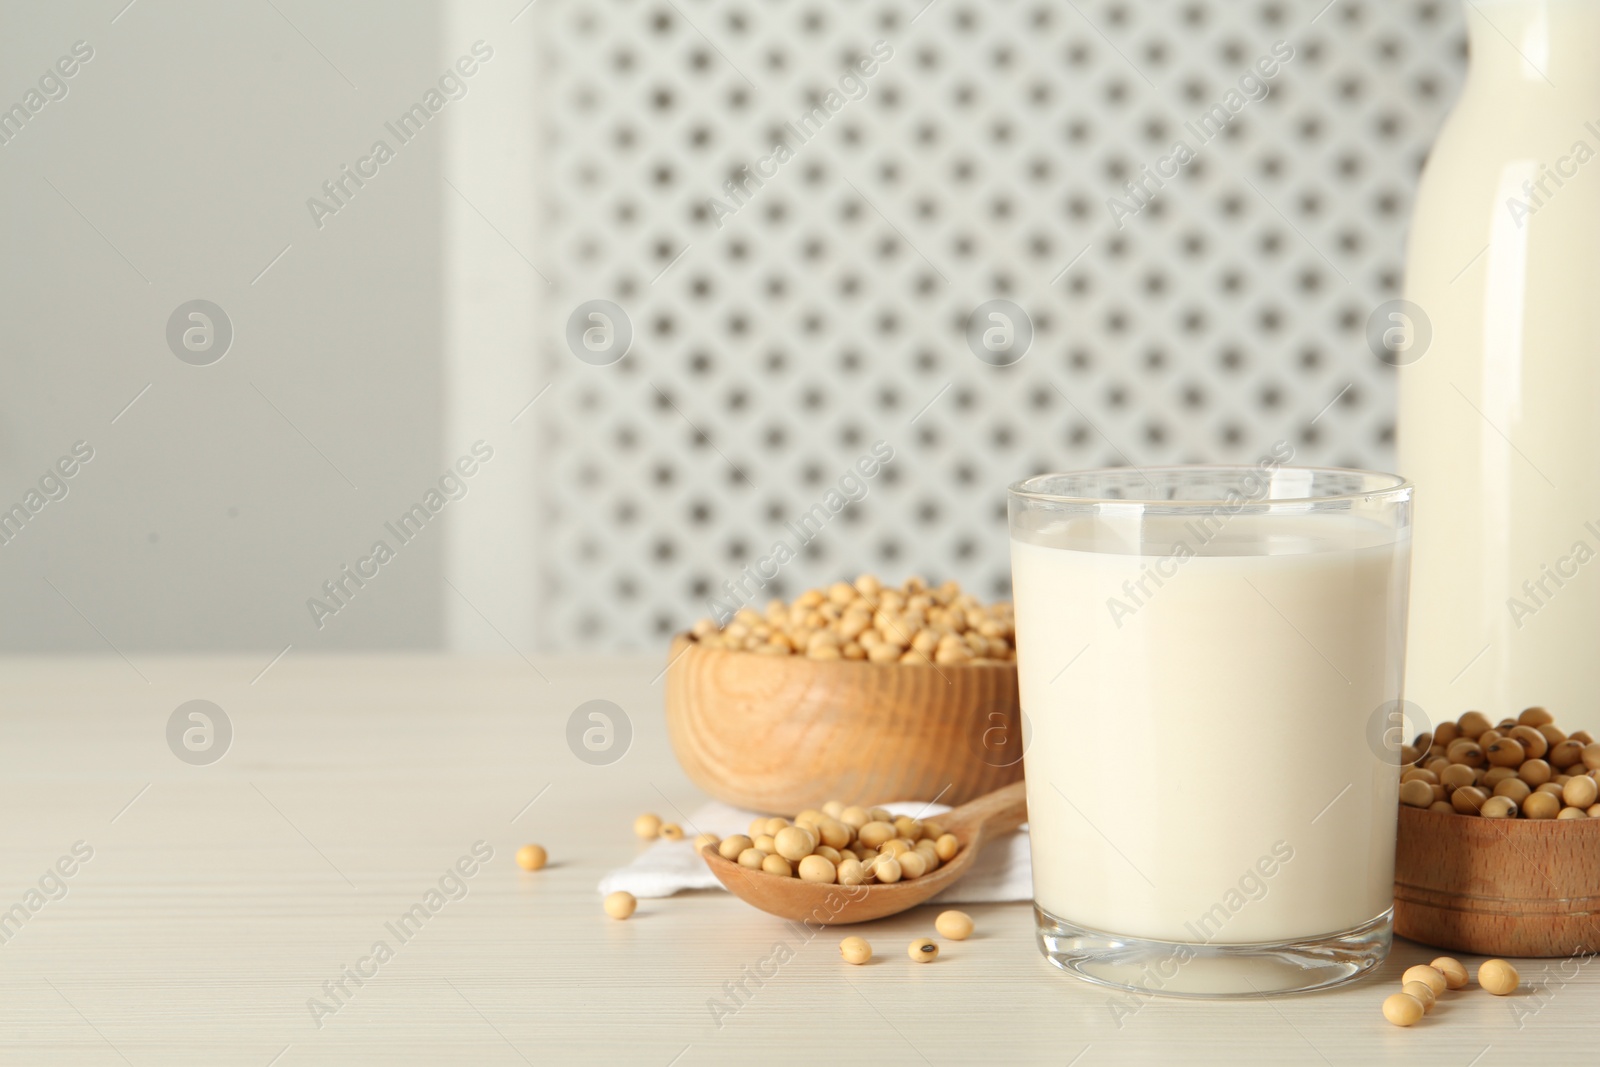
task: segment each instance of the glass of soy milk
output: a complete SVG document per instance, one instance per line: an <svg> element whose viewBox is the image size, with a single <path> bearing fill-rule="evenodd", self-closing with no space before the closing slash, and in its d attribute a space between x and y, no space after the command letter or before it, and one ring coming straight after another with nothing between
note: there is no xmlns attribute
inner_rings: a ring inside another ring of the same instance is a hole
<svg viewBox="0 0 1600 1067"><path fill-rule="evenodd" d="M1401 721L1412 486L1399 476L1352 470L1285 467L1270 459L1257 466L1126 468L1038 476L1010 487L1009 508L1018 664L1038 941L1048 961L1080 977L1144 994L1229 998L1301 991L1346 981L1376 966L1389 950L1399 765L1393 727ZM1136 1011L1143 997L1127 996L1124 1010Z"/></svg>

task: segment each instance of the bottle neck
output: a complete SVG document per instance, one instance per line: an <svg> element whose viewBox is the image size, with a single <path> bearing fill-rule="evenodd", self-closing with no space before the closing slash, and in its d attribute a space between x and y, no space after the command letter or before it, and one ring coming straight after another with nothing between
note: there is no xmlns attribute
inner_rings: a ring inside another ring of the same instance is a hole
<svg viewBox="0 0 1600 1067"><path fill-rule="evenodd" d="M1496 92L1600 96L1600 0L1464 0L1470 47L1470 85Z"/></svg>

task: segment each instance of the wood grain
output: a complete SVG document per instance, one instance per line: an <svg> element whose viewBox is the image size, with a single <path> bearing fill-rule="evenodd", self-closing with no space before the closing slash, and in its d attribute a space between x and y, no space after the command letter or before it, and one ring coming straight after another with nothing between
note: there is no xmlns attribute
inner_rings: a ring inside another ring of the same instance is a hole
<svg viewBox="0 0 1600 1067"><path fill-rule="evenodd" d="M931 666L812 660L804 657L775 657L704 647L681 635L673 644L666 688L667 729L678 761L695 784L717 799L750 810L789 814L833 799L865 805L917 799L957 805L1022 779L1021 719L1014 665Z"/></svg>
<svg viewBox="0 0 1600 1067"><path fill-rule="evenodd" d="M299 646L252 684L276 650L249 657L174 659L130 652L143 678L118 657L0 659L0 885L8 908L80 837L96 855L0 952L0 1062L53 1067L411 1067L626 1063L660 1067L814 1064L820 1055L885 1065L1044 1064L1086 1067L1435 1064L1490 1067L1592 1046L1600 965L1522 962L1523 989L1504 999L1468 987L1405 1032L1384 1022L1378 1008L1406 968L1439 952L1402 939L1371 979L1308 996L1221 1004L1120 997L1056 971L1039 954L1030 904L965 905L978 930L925 966L905 958L909 941L933 935L934 905L853 927L815 930L759 912L716 890L643 901L627 923L605 917L595 888L601 876L646 848L631 833L633 817L650 810L685 824L704 800L677 768L663 730L660 656L620 659L534 658L539 676L520 658L303 656ZM480 838L496 848L463 899L450 902L319 1028L306 1005L386 932ZM185 765L169 752L162 731L174 707L202 695L233 717L233 749L209 768ZM619 762L593 767L570 752L564 734L574 708L595 697L613 701L633 719L633 746ZM837 942L852 933L870 940L876 958L860 969L842 964ZM521 872L511 855L529 840L549 848L549 867Z"/></svg>
<svg viewBox="0 0 1600 1067"><path fill-rule="evenodd" d="M1487 819L1404 807L1400 808L1395 877L1395 925L1397 934L1440 948L1491 955L1535 957L1565 956L1600 950L1600 820Z"/></svg>

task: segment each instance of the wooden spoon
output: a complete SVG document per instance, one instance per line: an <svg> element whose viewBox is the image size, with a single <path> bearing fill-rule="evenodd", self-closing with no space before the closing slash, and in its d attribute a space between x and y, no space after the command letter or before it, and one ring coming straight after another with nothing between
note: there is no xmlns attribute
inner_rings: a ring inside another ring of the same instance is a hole
<svg viewBox="0 0 1600 1067"><path fill-rule="evenodd" d="M701 853L713 873L731 893L760 910L794 921L808 920L822 924L849 924L877 919L916 907L961 878L971 867L986 840L1015 829L1027 819L1024 782L1017 782L935 817L959 841L960 849L952 859L923 877L893 883L850 886L802 882L798 877L782 877L744 867L722 857L709 845Z"/></svg>

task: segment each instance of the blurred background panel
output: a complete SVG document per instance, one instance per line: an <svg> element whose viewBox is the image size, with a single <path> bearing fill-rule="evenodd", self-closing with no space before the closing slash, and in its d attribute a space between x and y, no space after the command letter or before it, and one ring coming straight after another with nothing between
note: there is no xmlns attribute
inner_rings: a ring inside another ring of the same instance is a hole
<svg viewBox="0 0 1600 1067"><path fill-rule="evenodd" d="M759 3L695 0L362 3L115 1L2 7L0 107L20 103L80 40L94 53L0 144L0 376L0 508L45 501L0 548L0 641L8 651L428 649L605 652L656 648L759 557L881 440L894 456L765 591L776 596L859 571L956 579L990 597L1008 594L1004 485L1045 468L1256 459L1287 440L1301 464L1392 465L1393 377L1362 339L1368 314L1398 289L1404 227L1421 159L1460 83L1464 39L1455 9L1430 3ZM1015 366L990 366L969 350L968 317L997 298L1023 309L1033 344ZM221 307L234 336L215 363L184 362L168 343L168 319L194 299ZM596 299L614 303L633 335L620 361L579 360L567 339L573 312ZM440 505L414 538L388 530L432 491ZM81 440L94 454L71 478L39 482ZM359 586L342 569L378 568Z"/></svg>

